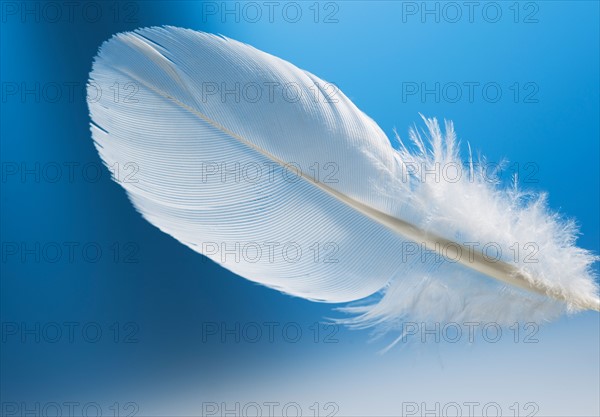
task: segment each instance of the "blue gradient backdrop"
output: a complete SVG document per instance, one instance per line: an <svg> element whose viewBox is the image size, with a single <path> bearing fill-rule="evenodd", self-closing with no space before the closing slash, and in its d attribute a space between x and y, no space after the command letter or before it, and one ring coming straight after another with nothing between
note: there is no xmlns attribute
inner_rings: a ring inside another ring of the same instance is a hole
<svg viewBox="0 0 600 417"><path fill-rule="evenodd" d="M257 21L246 3L171 1L83 3L69 16L66 4L59 2L60 19L46 2L2 2L1 53L2 264L1 303L2 328L0 394L4 415L54 415L50 404L58 403L65 416L71 401L76 415L102 408L102 415L200 415L216 403L216 416L229 409L255 416L256 410L244 406L256 401L267 416L266 402L275 402L293 416L299 404L304 415L398 415L409 412L412 402L441 414L449 403L458 403L467 416L466 402L477 402L480 415L485 404L499 403L505 415L526 415L538 406L537 415L599 416L599 314L580 314L540 327L535 343L515 342L509 332L496 344L479 338L473 343L410 343L381 356L376 354L386 341L370 342L369 332L323 327L317 336L312 323L340 314L331 306L289 297L239 278L163 234L135 212L122 189L103 166L99 180L89 180L101 163L90 138L88 112L83 91L98 46L115 33L145 26L168 24L223 34L283 58L336 84L391 137L395 127L402 137L421 114L454 120L460 138L495 162L505 157L519 164L521 177L534 178L524 187L548 191L550 207L578 220L581 230L580 245L599 254L599 2L498 2L502 14L497 23L489 2L478 3L469 22L469 9L459 1L460 20L447 3L395 2L298 2L293 10L276 1L272 23L265 2L256 2L263 15ZM403 95L409 82L430 88L464 82L497 83L504 94L496 104L478 88L471 103L465 96L453 103L450 89L438 100L432 95ZM242 336L239 343L222 329L252 323L278 322L272 343L264 334L256 344ZM66 253L51 263L53 243L65 248L68 241L78 243L71 261ZM80 252L87 243L103 249L98 262L91 262ZM282 330L286 323L304 332L296 344ZM39 181L30 173L22 177L23 162L29 170L39 164ZM40 243L40 262L21 248L33 248ZM218 325L218 335L203 333L208 322ZM51 182L56 164L63 168L61 179ZM61 86L62 96L54 101L53 82ZM76 163L72 180L65 164ZM421 15L423 6L440 13ZM72 100L65 83L74 83ZM220 13L238 7L239 15ZM292 24L298 6L303 16ZM93 334L98 328L103 332L96 342ZM74 322L73 338L65 331ZM519 98L514 97L514 83L518 83ZM23 86L35 91L22 96Z"/></svg>

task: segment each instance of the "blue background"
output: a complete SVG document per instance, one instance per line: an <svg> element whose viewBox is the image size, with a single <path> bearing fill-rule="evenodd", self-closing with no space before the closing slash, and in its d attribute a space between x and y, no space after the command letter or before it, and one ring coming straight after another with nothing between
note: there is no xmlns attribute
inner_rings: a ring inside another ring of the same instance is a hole
<svg viewBox="0 0 600 417"><path fill-rule="evenodd" d="M440 16L406 13L422 2L324 2L316 5L320 13L315 23L314 2L299 2L302 18L293 24L280 3L270 23L264 2L258 2L263 14L258 21L238 2L239 14L221 15L223 7L235 8L234 2L150 2L101 3L99 20L77 8L71 20L63 4L59 21L43 2L6 2L2 3L1 56L2 101L1 128L3 252L13 243L28 245L72 242L97 244L104 250L98 262L89 262L77 249L72 263L64 253L56 263L42 257L3 254L0 311L4 323L1 348L1 401L35 409L35 403L96 402L108 416L115 401L123 416L126 402L136 402L139 415L201 415L203 403L300 403L304 415L314 415L310 406L334 402L340 407L337 415L399 415L405 402L448 403L499 403L507 416L512 404L537 403L540 415L600 415L599 314L584 313L542 326L534 344L515 343L508 334L498 343L426 343L400 347L382 356L376 354L385 342L370 343L370 332L338 329L332 344L320 333L315 343L312 324L340 314L333 307L283 295L240 278L195 253L143 220L104 167L98 182L86 179L82 166L99 167L101 163L91 139L84 87L99 45L115 33L146 26L166 24L224 34L285 59L337 85L391 137L395 127L403 138L421 114L454 120L459 137L494 162L506 158L519 166L521 178L531 174L530 162L537 168L525 188L548 191L550 207L578 220L581 229L580 246L600 254L599 231L599 2L521 2L515 7L513 2L499 3L502 16L495 24L493 9L482 15L483 1L470 22L464 5L462 18L453 24L454 12L438 2ZM263 337L258 343L202 336L203 323L214 322L220 327L256 322L294 323L304 331L299 343L292 343L277 332L273 344ZM502 99L494 103L477 89L472 103L464 96L456 102L430 95L402 97L405 83L445 86L464 82L496 83L502 87ZM54 344L42 335L39 343L22 329L64 322L95 323L104 331L98 343L85 340L77 329L73 343L64 335ZM31 168L40 163L40 180L31 174L21 177L21 163ZM64 168L58 181L47 181L52 172L53 163ZM52 82L61 85L62 96L53 101ZM65 163L79 163L70 181ZM14 323L20 330L16 336L9 334L5 323ZM22 84L39 92L21 97ZM64 83L75 83L72 101ZM508 87L519 82L519 99ZM524 102L533 85L535 102ZM20 172L9 176L6 171L16 166ZM115 259L115 243L119 244L119 257ZM8 94L16 84L18 94Z"/></svg>

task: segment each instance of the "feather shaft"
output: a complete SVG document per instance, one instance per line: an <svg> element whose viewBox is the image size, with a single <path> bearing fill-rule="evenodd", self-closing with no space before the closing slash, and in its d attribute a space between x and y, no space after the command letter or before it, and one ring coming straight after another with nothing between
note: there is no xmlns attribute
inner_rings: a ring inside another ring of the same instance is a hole
<svg viewBox="0 0 600 417"><path fill-rule="evenodd" d="M337 199L384 226L406 238L414 242L424 244L425 248L438 254L450 260L458 259L461 264L485 275L511 285L543 295L548 296L562 302L570 302L582 309L600 311L600 299L592 297L584 299L570 297L561 292L557 291L527 275L514 266L501 260L489 259L484 256L482 252L475 251L464 245L423 230L405 221L382 212L353 199L320 182L303 172L298 172L299 176L325 191ZM285 162L240 136L198 111L146 83L138 79L137 81L205 121L224 133L232 137L261 154L280 166L285 167ZM450 256L447 248L457 248L456 256ZM469 257L459 256L464 252L470 253ZM133 78L134 74L126 74Z"/></svg>

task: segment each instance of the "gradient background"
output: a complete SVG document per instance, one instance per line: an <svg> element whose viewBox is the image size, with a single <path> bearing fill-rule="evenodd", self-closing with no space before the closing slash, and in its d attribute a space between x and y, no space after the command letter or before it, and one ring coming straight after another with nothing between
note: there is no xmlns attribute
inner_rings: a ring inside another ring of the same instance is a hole
<svg viewBox="0 0 600 417"><path fill-rule="evenodd" d="M277 2L273 22L269 22L264 2L257 2L264 15L254 24L238 2L239 14L220 15L223 7L234 9L235 3L176 1L83 3L71 17L60 1L61 19L42 2L3 2L1 38L2 237L3 247L1 294L2 328L0 394L5 414L16 404L21 415L31 409L31 415L53 415L48 403L98 404L104 415L201 415L207 403L219 403L218 416L239 404L277 402L279 415L283 404L298 403L304 415L402 415L403 403L422 403L416 416L449 403L479 402L478 415L484 404L497 403L507 415L529 415L523 404L535 402L540 416L596 416L600 414L599 314L584 313L540 327L536 343L514 343L513 333L506 333L498 343L488 343L478 336L475 343L412 343L378 356L386 341L370 342L370 332L339 329L329 344L324 327L315 342L312 324L340 314L329 305L313 303L255 285L208 261L141 219L104 167L99 181L85 180L81 167L101 165L90 136L88 112L83 91L97 48L114 33L147 26L168 24L224 34L285 59L337 85L391 137L394 127L402 137L421 114L454 120L460 138L495 162L505 157L520 167L533 162L538 170L525 187L549 191L549 206L577 219L581 227L580 246L599 253L599 2L500 2L502 17L492 24L495 9L482 14L487 2L478 3L472 23L461 1L462 18L457 23L446 3L428 3L427 8L440 10L440 16L405 13L422 2L328 2L316 4L320 14L315 24L314 2L298 2L303 17L296 23L282 12L285 2ZM404 82L428 83L496 82L502 87L503 97L494 104L477 94L472 102L402 95ZM251 322L293 323L304 332L296 344L277 331L272 343L264 336L256 343L202 334L206 322L229 328ZM97 262L87 262L77 250L72 263L65 254L56 262L4 253L13 242L28 245L70 242L98 244L104 252ZM25 330L57 322L64 331L66 322L78 323L73 341L64 334L55 344L43 333L39 342ZM62 177L56 182L5 172L24 163L29 167L63 165ZM80 335L85 323L100 327L103 335L95 344ZM9 95L10 87L23 84L33 89L38 82L40 95ZM525 83L536 84L535 102L524 103ZM54 103L50 83L63 85L62 96ZM79 163L71 182L64 163ZM517 103L509 87L517 81L521 87ZM64 83L76 85L72 101ZM99 6L103 16L96 20L92 8ZM116 242L121 246L118 259L114 259Z"/></svg>

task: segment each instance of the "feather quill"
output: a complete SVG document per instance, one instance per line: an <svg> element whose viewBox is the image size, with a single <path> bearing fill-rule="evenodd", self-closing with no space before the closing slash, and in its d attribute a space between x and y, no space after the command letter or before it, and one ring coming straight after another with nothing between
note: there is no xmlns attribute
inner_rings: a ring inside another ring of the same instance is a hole
<svg viewBox="0 0 600 417"><path fill-rule="evenodd" d="M396 149L374 121L364 114L338 89L331 95L330 84L284 60L232 39L175 27L155 27L119 34L103 44L95 60L88 85L92 137L102 160L108 165L134 163L138 166L136 181L120 181L135 207L148 221L177 240L242 277L292 295L316 301L338 303L366 299L362 304L342 308L354 316L344 322L357 327L377 325L389 330L406 317L423 320L475 320L511 324L517 320L547 320L567 311L599 310L598 288L591 266L599 258L575 245L577 226L547 209L544 197L504 188L489 180L489 174L476 169L472 156L464 167L452 123L447 122L443 132L436 120L423 118L427 130L410 130L411 146L400 142ZM116 83L132 90L128 97L105 94ZM453 177L430 178L439 167L452 168ZM534 250L534 256L515 256L515 248Z"/></svg>

